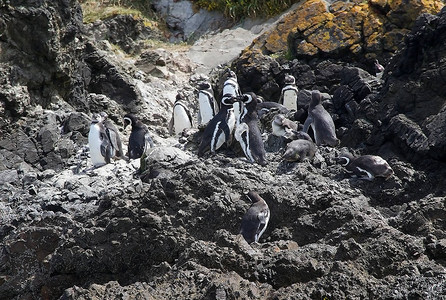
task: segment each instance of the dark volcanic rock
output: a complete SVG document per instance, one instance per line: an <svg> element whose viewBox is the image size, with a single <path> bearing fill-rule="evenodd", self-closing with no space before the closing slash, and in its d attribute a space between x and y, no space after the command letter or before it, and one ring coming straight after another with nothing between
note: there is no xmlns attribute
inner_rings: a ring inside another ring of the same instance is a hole
<svg viewBox="0 0 446 300"><path fill-rule="evenodd" d="M385 83L382 93L382 100L379 117L390 125L383 128L389 128L388 136L396 140L399 146L411 156L415 155L419 157L427 154L436 159L445 160L446 146L443 133L444 131L444 107L446 96L444 88L444 76L441 72L445 67L446 46L446 9L444 9L436 16L424 14L418 18L412 31L406 37L405 47L394 57L386 68Z"/></svg>

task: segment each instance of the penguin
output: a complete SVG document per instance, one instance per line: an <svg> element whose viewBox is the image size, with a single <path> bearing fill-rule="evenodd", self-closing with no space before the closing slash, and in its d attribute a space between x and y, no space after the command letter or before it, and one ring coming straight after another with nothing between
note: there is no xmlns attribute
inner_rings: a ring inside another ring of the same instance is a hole
<svg viewBox="0 0 446 300"><path fill-rule="evenodd" d="M199 146L198 152L198 156L202 156L209 150L213 155L225 142L228 147L232 142L232 137L236 122L234 113L233 108L233 104L236 99L233 95L228 94L224 95L221 101L221 107L219 112L210 120L205 129L203 133L201 142Z"/></svg>
<svg viewBox="0 0 446 300"><path fill-rule="evenodd" d="M105 112L101 112L100 115L102 123L106 129L106 133L111 143L111 144L115 151L115 156L119 158L125 158L123 151L121 139L119 133L117 129L114 125L108 118L108 114Z"/></svg>
<svg viewBox="0 0 446 300"><path fill-rule="evenodd" d="M242 95L237 79L236 73L233 71L229 69L227 69L225 74L226 78L226 79L223 85L223 90L222 94L224 95L228 94L236 96L238 96Z"/></svg>
<svg viewBox="0 0 446 300"><path fill-rule="evenodd" d="M136 159L141 157L145 150L149 146L154 147L153 141L149 133L147 126L140 121L135 115L131 114L126 114L124 117L124 130L129 124L131 127L131 133L129 138L128 147L128 155L129 159Z"/></svg>
<svg viewBox="0 0 446 300"><path fill-rule="evenodd" d="M292 110L297 111L298 107L298 102L297 98L298 90L295 84L295 80L294 76L290 75L286 75L284 81L285 85L282 89L280 98L278 102L283 105L289 110Z"/></svg>
<svg viewBox="0 0 446 300"><path fill-rule="evenodd" d="M235 97L238 97L242 95L237 79L236 73L233 71L227 68L226 73L226 79L223 85L223 95L231 95ZM236 125L240 123L240 114L242 113L243 109L243 103L240 101L235 101L233 104L234 112L236 121Z"/></svg>
<svg viewBox="0 0 446 300"><path fill-rule="evenodd" d="M333 147L338 145L339 141L336 136L335 130L335 126L332 118L322 105L321 102L321 95L319 91L316 90L312 92L312 98L309 105L308 112L308 116L304 124L303 131L307 133L310 126L312 127L315 141L317 146L324 145L328 145Z"/></svg>
<svg viewBox="0 0 446 300"><path fill-rule="evenodd" d="M393 170L387 162L387 161L379 156L373 155L363 155L358 157L354 157L351 153L345 152L336 158L337 162L346 168L349 173L352 173L359 178L371 181L376 177L382 177L388 179L394 173Z"/></svg>
<svg viewBox="0 0 446 300"><path fill-rule="evenodd" d="M199 126L204 126L218 113L219 109L218 103L216 101L213 91L209 82L201 82L198 87L199 88L198 95L199 109L198 120Z"/></svg>
<svg viewBox="0 0 446 300"><path fill-rule="evenodd" d="M240 117L240 124L236 127L235 134L236 141L239 141L240 145L249 161L253 163L255 162L263 166L267 164L265 151L261 133L258 124L258 118L256 109L257 103L257 99L255 93L247 93L241 96L241 98L244 104L244 109L242 114Z"/></svg>
<svg viewBox="0 0 446 300"><path fill-rule="evenodd" d="M306 133L300 130L288 130L288 132L287 130L284 136L286 140L307 140L313 142L312 138Z"/></svg>
<svg viewBox="0 0 446 300"><path fill-rule="evenodd" d="M240 233L249 244L254 242L257 243L262 235L266 229L270 218L270 210L265 200L260 197L257 193L253 191L248 191L247 198L253 203L250 207L246 212L242 218L240 229Z"/></svg>
<svg viewBox="0 0 446 300"><path fill-rule="evenodd" d="M191 114L183 97L181 94L177 94L172 114L172 117L169 126L169 130L170 134L180 135L184 129L192 128L193 124Z"/></svg>
<svg viewBox="0 0 446 300"><path fill-rule="evenodd" d="M379 78L381 78L383 74L385 69L384 66L383 66L379 63L378 59L374 59L374 64L375 76Z"/></svg>
<svg viewBox="0 0 446 300"><path fill-rule="evenodd" d="M298 129L298 124L288 119L282 114L277 114L272 122L272 134L276 136L285 136L288 131L292 131L293 130L297 131Z"/></svg>
<svg viewBox="0 0 446 300"><path fill-rule="evenodd" d="M296 139L292 141L287 144L287 148L282 157L285 161L302 161L306 159L313 159L317 150L316 146L309 135L301 131L293 131L294 136Z"/></svg>
<svg viewBox="0 0 446 300"><path fill-rule="evenodd" d="M101 116L98 114L93 114L92 118L88 137L88 141L90 152L90 156L92 163L94 167L99 167L109 163L111 159L114 155L114 151L111 143L107 135L105 126L103 125Z"/></svg>

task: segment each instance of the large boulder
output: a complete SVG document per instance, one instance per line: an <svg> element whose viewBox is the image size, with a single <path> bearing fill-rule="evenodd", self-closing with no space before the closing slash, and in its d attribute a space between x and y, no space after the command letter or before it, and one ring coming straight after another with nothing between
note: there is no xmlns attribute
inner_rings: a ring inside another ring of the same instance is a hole
<svg viewBox="0 0 446 300"><path fill-rule="evenodd" d="M288 14L280 18L274 27L254 41L250 49L260 49L264 54L287 53L299 59L319 56L335 58L348 55L361 59L378 57L387 60L397 49L405 34L409 31L417 17L422 13L438 13L444 5L443 1L433 0L420 2L415 0L407 1L376 1L356 2L313 0L299 2Z"/></svg>
<svg viewBox="0 0 446 300"><path fill-rule="evenodd" d="M407 35L403 49L394 57L386 68L385 84L381 92L382 100L380 105L378 118L384 121L383 131L386 136L390 138L411 157L415 155L419 158L427 154L433 158L442 160L446 159L445 118L445 105L446 93L444 87L444 79L442 72L446 67L445 63L446 51L446 8L437 15L424 14L418 18L411 32Z"/></svg>

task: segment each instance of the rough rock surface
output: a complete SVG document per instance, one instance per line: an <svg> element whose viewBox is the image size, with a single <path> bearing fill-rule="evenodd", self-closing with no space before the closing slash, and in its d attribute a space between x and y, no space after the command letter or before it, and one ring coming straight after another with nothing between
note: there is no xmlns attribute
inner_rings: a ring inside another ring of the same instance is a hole
<svg viewBox="0 0 446 300"><path fill-rule="evenodd" d="M344 148L319 147L313 160L296 163L282 162L281 141L273 141L266 125L265 134L268 165L264 167L250 163L235 149L226 149L200 160L196 155L200 132L192 132L178 140L168 136L167 127L173 100L178 91L184 93L196 115L195 84L204 76L194 73L194 68L183 48L165 49L141 48L131 57L113 48L108 40L94 40L94 29L84 31L77 1L41 1L25 4L21 1L11 1L0 9L0 111L0 299L397 299L441 299L446 297L446 210L443 135L444 99L442 71L444 63L446 8L437 15L422 15L415 24L404 46L396 54L380 79L352 63L321 59L311 62L277 60L270 56L245 53L232 63L244 91L254 91L274 102L285 73L293 73L300 89L299 104L305 107L311 90L316 88L325 93L324 106L334 117L342 144L352 152L382 155L396 172L387 180L363 181L351 177L334 159ZM119 129L126 145L128 131L123 131L121 118L124 112L138 113L151 130L156 147L150 151L144 172L140 172L140 160L119 160L93 170L85 148L91 112L106 111ZM259 244L248 244L238 234L241 218L250 205L244 194L251 189L257 191L270 206L271 220ZM41 38L31 47L13 27L20 23L22 27L36 25L33 33ZM209 76L217 91L222 66L211 71ZM139 47L138 34L129 33L132 47ZM410 93L418 102L403 101L402 93ZM125 20L117 17L110 25Z"/></svg>
<svg viewBox="0 0 446 300"><path fill-rule="evenodd" d="M301 59L310 59L316 56L327 58L347 58L359 61L378 57L386 62L398 48L406 33L411 29L416 18L422 13L438 13L444 5L444 2L439 0L423 1L412 0L408 1L340 1L310 0L298 2L288 14L280 18L274 27L254 41L250 49L260 49L264 54L279 53L284 54L288 52L294 57Z"/></svg>

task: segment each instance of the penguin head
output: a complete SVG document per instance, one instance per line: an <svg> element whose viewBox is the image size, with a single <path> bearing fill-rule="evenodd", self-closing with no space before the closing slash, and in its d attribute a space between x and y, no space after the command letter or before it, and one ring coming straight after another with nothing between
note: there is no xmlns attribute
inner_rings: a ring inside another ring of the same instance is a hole
<svg viewBox="0 0 446 300"><path fill-rule="evenodd" d="M207 90L211 88L211 86L209 82L205 81L204 82L200 82L198 85L198 89L201 90Z"/></svg>
<svg viewBox="0 0 446 300"><path fill-rule="evenodd" d="M291 85L295 84L295 80L294 76L287 74L285 77L284 81L285 85Z"/></svg>
<svg viewBox="0 0 446 300"><path fill-rule="evenodd" d="M128 125L133 126L137 121L137 119L135 115L131 114L126 114L124 117L124 130Z"/></svg>
<svg viewBox="0 0 446 300"><path fill-rule="evenodd" d="M232 107L233 103L237 101L237 98L230 94L224 94L221 100L221 104L225 106Z"/></svg>
<svg viewBox="0 0 446 300"><path fill-rule="evenodd" d="M91 123L94 124L101 122L102 122L102 118L100 114L96 113L94 113L93 115L92 113Z"/></svg>
<svg viewBox="0 0 446 300"><path fill-rule="evenodd" d="M283 121L285 120L285 116L282 114L277 114L275 117L273 122L278 125L283 125Z"/></svg>
<svg viewBox="0 0 446 300"><path fill-rule="evenodd" d="M313 90L312 93L312 97L310 102L309 107L315 107L317 105L321 104L322 100L322 98L321 93L317 90Z"/></svg>
<svg viewBox="0 0 446 300"><path fill-rule="evenodd" d="M236 73L230 69L228 68L226 71L226 79L232 78L237 79Z"/></svg>
<svg viewBox="0 0 446 300"><path fill-rule="evenodd" d="M246 195L247 198L253 203L255 203L263 200L258 194L257 192L253 191L249 191Z"/></svg>
<svg viewBox="0 0 446 300"><path fill-rule="evenodd" d="M257 96L253 93L251 91L240 96L240 100L243 102L245 107L247 111L255 111L257 106Z"/></svg>
<svg viewBox="0 0 446 300"><path fill-rule="evenodd" d="M350 153L348 152L344 152L339 156L334 159L341 165L344 166L344 167L348 165L354 160L354 156Z"/></svg>
<svg viewBox="0 0 446 300"><path fill-rule="evenodd" d="M108 117L108 114L105 112L103 111L99 113L99 115L101 119L101 121L105 121Z"/></svg>

